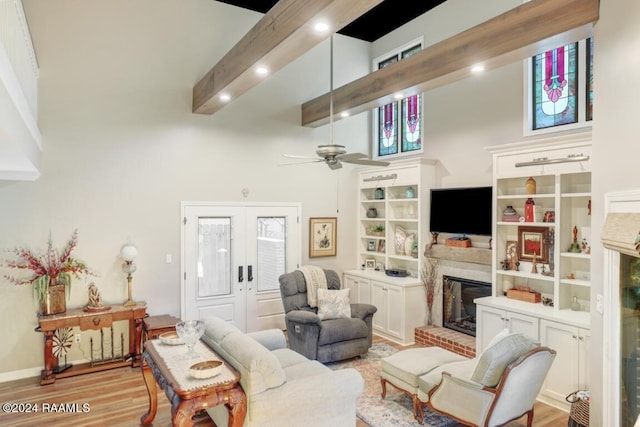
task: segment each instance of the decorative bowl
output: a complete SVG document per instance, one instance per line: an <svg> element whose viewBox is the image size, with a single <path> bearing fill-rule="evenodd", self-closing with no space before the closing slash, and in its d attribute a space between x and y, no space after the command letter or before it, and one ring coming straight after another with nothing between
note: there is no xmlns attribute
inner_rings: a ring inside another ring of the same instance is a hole
<svg viewBox="0 0 640 427"><path fill-rule="evenodd" d="M178 332L171 332L167 332L160 335L159 336L160 341L165 344L170 345L181 345L185 343L184 339L180 337L177 333Z"/></svg>
<svg viewBox="0 0 640 427"><path fill-rule="evenodd" d="M221 373L223 365L223 362L218 360L211 360L197 363L191 366L189 370L191 376L197 379L205 379L213 377Z"/></svg>

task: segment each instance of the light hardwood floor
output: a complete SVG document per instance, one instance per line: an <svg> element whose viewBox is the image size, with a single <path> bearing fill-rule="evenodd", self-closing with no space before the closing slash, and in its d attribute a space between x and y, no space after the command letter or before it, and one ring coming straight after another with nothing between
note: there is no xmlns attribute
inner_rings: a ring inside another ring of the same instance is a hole
<svg viewBox="0 0 640 427"><path fill-rule="evenodd" d="M0 383L0 403L39 403L38 413L8 413L0 410L0 425L17 427L46 425L52 427L72 426L77 427L93 426L98 427L127 427L139 425L140 417L147 412L148 398L146 387L140 369L126 368L117 369L58 380L53 385L39 386L39 378L30 378L8 382ZM538 402L535 407L534 427L566 426L568 417L566 413ZM160 391L158 397L158 411L153 426L169 427L171 423L170 408L167 397ZM526 417L508 424L509 427L526 427ZM79 409L75 412L61 412L60 404L66 405L67 409L74 409L74 403ZM376 337L375 342L384 342L399 348L403 348L381 338ZM50 412L42 412L42 403L49 403ZM357 427L367 427L367 423L357 420ZM88 404L88 411L83 412L82 404ZM58 406L54 412L53 405Z"/></svg>

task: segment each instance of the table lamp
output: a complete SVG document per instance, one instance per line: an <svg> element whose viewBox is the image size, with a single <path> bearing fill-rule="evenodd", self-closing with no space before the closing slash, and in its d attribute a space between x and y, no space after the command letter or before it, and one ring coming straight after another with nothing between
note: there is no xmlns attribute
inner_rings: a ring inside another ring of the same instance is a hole
<svg viewBox="0 0 640 427"><path fill-rule="evenodd" d="M136 266L134 262L138 252L136 246L132 244L128 243L122 247L120 252L120 256L124 262L123 267L122 266L124 272L127 273L128 293L128 299L124 302L124 306L127 307L135 306L137 304L132 299L132 273L136 271Z"/></svg>

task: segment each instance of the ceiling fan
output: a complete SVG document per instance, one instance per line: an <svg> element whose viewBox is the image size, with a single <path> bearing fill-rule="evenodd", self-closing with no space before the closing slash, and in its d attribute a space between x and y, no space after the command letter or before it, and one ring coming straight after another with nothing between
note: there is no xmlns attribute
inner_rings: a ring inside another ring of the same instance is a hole
<svg viewBox="0 0 640 427"><path fill-rule="evenodd" d="M330 144L317 145L316 153L318 157L291 155L283 154L284 157L296 159L303 159L310 160L305 162L287 163L283 165L324 162L333 170L342 168L342 162L347 163L377 166L388 166L389 162L368 159L368 155L363 153L348 153L345 146L333 143L333 34L330 38L330 114L329 119L330 131Z"/></svg>

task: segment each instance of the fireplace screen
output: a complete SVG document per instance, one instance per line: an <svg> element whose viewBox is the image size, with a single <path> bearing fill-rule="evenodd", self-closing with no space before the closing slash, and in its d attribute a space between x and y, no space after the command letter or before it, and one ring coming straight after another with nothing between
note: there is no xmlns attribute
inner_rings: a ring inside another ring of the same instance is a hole
<svg viewBox="0 0 640 427"><path fill-rule="evenodd" d="M443 326L472 336L476 336L476 306L473 299L481 297L491 296L491 284L489 283L448 276L443 276Z"/></svg>

